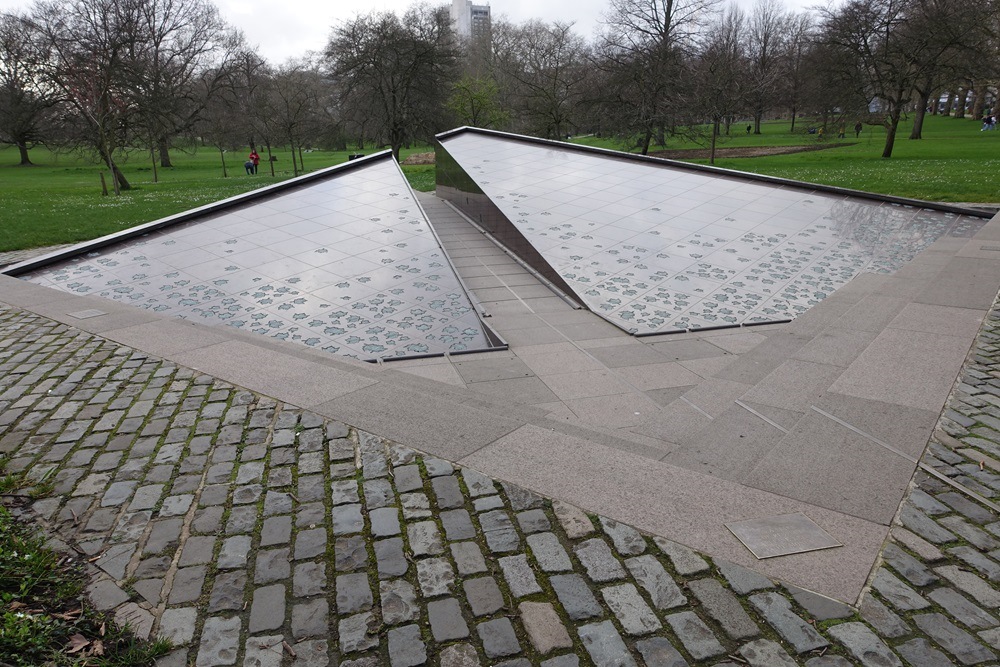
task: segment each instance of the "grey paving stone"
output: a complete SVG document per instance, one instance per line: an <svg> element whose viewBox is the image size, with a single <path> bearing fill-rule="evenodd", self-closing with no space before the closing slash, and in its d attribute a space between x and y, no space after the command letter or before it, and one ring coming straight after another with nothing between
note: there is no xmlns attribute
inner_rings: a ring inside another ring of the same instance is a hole
<svg viewBox="0 0 1000 667"><path fill-rule="evenodd" d="M918 560L905 552L895 544L887 544L883 551L883 559L900 575L912 584L919 587L928 585L938 580L938 577L929 570Z"/></svg>
<svg viewBox="0 0 1000 667"><path fill-rule="evenodd" d="M924 539L935 544L941 544L954 541L957 536L945 529L932 519L912 506L905 503L900 513L900 519L905 527Z"/></svg>
<svg viewBox="0 0 1000 667"><path fill-rule="evenodd" d="M526 540L534 558L544 572L560 572L572 570L572 565L569 556L554 533L546 532L527 535Z"/></svg>
<svg viewBox="0 0 1000 667"><path fill-rule="evenodd" d="M498 495L476 498L473 502L474 510L479 513L495 509L499 509L504 507L503 499Z"/></svg>
<svg viewBox="0 0 1000 667"><path fill-rule="evenodd" d="M127 601L129 597L117 584L107 579L100 579L87 585L87 591L94 606L99 610L103 611L112 609Z"/></svg>
<svg viewBox="0 0 1000 667"><path fill-rule="evenodd" d="M465 576L487 571L486 564L479 546L474 542L451 543L450 549L460 575Z"/></svg>
<svg viewBox="0 0 1000 667"><path fill-rule="evenodd" d="M688 611L667 615L666 620L675 634L680 640L686 650L697 660L702 660L723 654L725 649L712 632L710 628L694 613Z"/></svg>
<svg viewBox="0 0 1000 667"><path fill-rule="evenodd" d="M336 539L334 546L335 569L339 571L348 571L364 567L369 559L365 541L362 536L350 536ZM400 554L402 551L402 539L398 540ZM376 545L375 549L377 554L380 547Z"/></svg>
<svg viewBox="0 0 1000 667"><path fill-rule="evenodd" d="M324 637L328 635L329 609L328 603L323 597L295 604L292 609L291 629L293 638L300 639L314 637Z"/></svg>
<svg viewBox="0 0 1000 667"><path fill-rule="evenodd" d="M551 525L545 513L540 509L533 509L517 513L516 518L522 532L526 534L550 531Z"/></svg>
<svg viewBox="0 0 1000 667"><path fill-rule="evenodd" d="M760 630L756 624L743 608L738 599L717 581L713 579L700 579L687 582L687 587L712 619L720 625L725 633L733 640L743 640L755 637L760 634Z"/></svg>
<svg viewBox="0 0 1000 667"><path fill-rule="evenodd" d="M444 546L437 525L434 521L424 521L413 524L407 526L408 539L411 552L417 557L429 555L437 555L444 552Z"/></svg>
<svg viewBox="0 0 1000 667"><path fill-rule="evenodd" d="M855 613L853 609L846 605L837 601L791 585L784 586L799 605L803 607L812 618L812 620L821 621L851 617Z"/></svg>
<svg viewBox="0 0 1000 667"><path fill-rule="evenodd" d="M577 656L570 654L565 654L540 662L541 667L579 667L580 662Z"/></svg>
<svg viewBox="0 0 1000 667"><path fill-rule="evenodd" d="M439 518L444 529L446 538L450 541L469 540L476 538L476 532L468 512L465 508L440 512Z"/></svg>
<svg viewBox="0 0 1000 667"><path fill-rule="evenodd" d="M498 561L512 595L518 598L541 592L541 588L538 583L530 566L527 562L527 558L523 553L511 556L503 557Z"/></svg>
<svg viewBox="0 0 1000 667"><path fill-rule="evenodd" d="M454 572L449 562L442 558L431 558L417 562L417 578L423 598L431 598L448 594L454 582Z"/></svg>
<svg viewBox="0 0 1000 667"><path fill-rule="evenodd" d="M654 637L636 642L635 646L647 667L689 667L688 663L672 644L666 639L662 637Z"/></svg>
<svg viewBox="0 0 1000 667"><path fill-rule="evenodd" d="M326 667L330 664L329 653L329 643L325 640L306 640L294 644L293 649L296 655L295 662L296 667Z"/></svg>
<svg viewBox="0 0 1000 667"><path fill-rule="evenodd" d="M950 491L936 496L936 499L946 504L953 509L974 522L978 524L985 524L997 519L989 510L970 500L966 497L954 491Z"/></svg>
<svg viewBox="0 0 1000 667"><path fill-rule="evenodd" d="M576 507L560 501L553 501L552 507L557 519L565 532L570 539L578 539L586 536L594 532L594 527L590 519L583 511Z"/></svg>
<svg viewBox="0 0 1000 667"><path fill-rule="evenodd" d="M853 667L852 663L841 656L826 655L812 658L806 661L806 667Z"/></svg>
<svg viewBox="0 0 1000 667"><path fill-rule="evenodd" d="M253 633L280 628L284 624L285 606L285 585L276 584L258 588L254 590L249 623L249 631Z"/></svg>
<svg viewBox="0 0 1000 667"><path fill-rule="evenodd" d="M366 507L370 510L386 507L395 503L395 495L391 485L387 479L370 479L365 481L364 487L365 503Z"/></svg>
<svg viewBox="0 0 1000 667"><path fill-rule="evenodd" d="M945 550L949 554L955 556L988 578L991 582L1000 583L1000 564L974 549L966 546L961 546Z"/></svg>
<svg viewBox="0 0 1000 667"><path fill-rule="evenodd" d="M611 621L604 621L578 627L577 632L584 647L597 667L637 667L624 642Z"/></svg>
<svg viewBox="0 0 1000 667"><path fill-rule="evenodd" d="M481 664L479 660L478 655L474 647L468 644L458 644L445 647L440 654L440 667L480 667Z"/></svg>
<svg viewBox="0 0 1000 667"><path fill-rule="evenodd" d="M142 549L142 554L146 555L159 554L176 548L180 535L183 524L183 520L176 518L162 519L157 520L152 523L152 529L146 542Z"/></svg>
<svg viewBox="0 0 1000 667"><path fill-rule="evenodd" d="M421 638L420 628L415 624L401 627L390 629L388 633L388 649L391 667L412 667L424 664L428 658L425 645Z"/></svg>
<svg viewBox="0 0 1000 667"><path fill-rule="evenodd" d="M445 475L452 475L455 469L450 462L434 457L428 456L423 458L423 463L429 477L437 477Z"/></svg>
<svg viewBox="0 0 1000 667"><path fill-rule="evenodd" d="M946 579L958 588L969 595L978 603L983 606L995 609L1000 607L1000 593L988 583L974 573L965 571L956 566L948 565L935 568L934 572Z"/></svg>
<svg viewBox="0 0 1000 667"><path fill-rule="evenodd" d="M333 534L337 536L351 534L361 532L364 528L364 519L362 513L362 506L358 504L335 506L332 512L332 525Z"/></svg>
<svg viewBox="0 0 1000 667"><path fill-rule="evenodd" d="M403 494L399 496L400 505L403 513L404 519L409 520L420 518L426 518L431 516L430 505L427 496L423 493L416 492Z"/></svg>
<svg viewBox="0 0 1000 667"><path fill-rule="evenodd" d="M906 611L919 610L930 606L928 602L911 588L892 575L884 568L880 568L872 581L872 587L895 608Z"/></svg>
<svg viewBox="0 0 1000 667"><path fill-rule="evenodd" d="M566 612L569 617L574 620L582 620L600 616L604 613L590 589L582 577L576 574L550 576L549 582Z"/></svg>
<svg viewBox="0 0 1000 667"><path fill-rule="evenodd" d="M610 548L602 539L592 538L577 545L573 550L587 572L588 577L595 582L601 583L625 578L625 570L614 556Z"/></svg>
<svg viewBox="0 0 1000 667"><path fill-rule="evenodd" d="M495 619L481 623L475 628L482 642L484 651L489 658L494 658L514 655L522 651L510 620L505 617Z"/></svg>
<svg viewBox="0 0 1000 667"><path fill-rule="evenodd" d="M294 559L299 560L315 558L326 551L326 530L322 528L314 528L316 529L303 530L298 532L295 539Z"/></svg>
<svg viewBox="0 0 1000 667"><path fill-rule="evenodd" d="M464 468L461 472L463 482L468 490L470 497L474 498L496 493L496 487L492 479L478 472L468 468Z"/></svg>
<svg viewBox="0 0 1000 667"><path fill-rule="evenodd" d="M601 589L601 594L608 606L618 619L625 632L630 635L642 635L654 632L662 627L655 614L643 600L633 584L622 584L621 585L609 586Z"/></svg>
<svg viewBox="0 0 1000 667"><path fill-rule="evenodd" d="M494 579L488 576L472 579L468 579L463 582L463 587L466 599L474 616L490 615L503 607L505 603L504 598Z"/></svg>
<svg viewBox="0 0 1000 667"><path fill-rule="evenodd" d="M209 602L209 612L242 609L244 604L244 591L247 581L247 575L245 571L221 572L215 578Z"/></svg>
<svg viewBox="0 0 1000 667"><path fill-rule="evenodd" d="M542 497L524 488L505 482L500 482L501 486L513 511L518 512L527 509L541 507L544 501Z"/></svg>
<svg viewBox="0 0 1000 667"><path fill-rule="evenodd" d="M917 487L911 491L908 499L917 509L928 515L933 516L950 513L951 509L921 489Z"/></svg>
<svg viewBox="0 0 1000 667"><path fill-rule="evenodd" d="M214 667L218 665L231 665L235 663L239 649L240 617L225 618L211 617L205 621L201 636L196 662L196 667Z"/></svg>
<svg viewBox="0 0 1000 667"><path fill-rule="evenodd" d="M749 598L750 602L772 627L788 642L792 645L796 653L801 653L830 645L816 630L793 612L790 602L780 594L764 592L756 594Z"/></svg>
<svg viewBox="0 0 1000 667"><path fill-rule="evenodd" d="M399 535L401 531L399 519L399 509L395 507L383 507L369 511L369 518L371 525L371 532L374 537L385 537Z"/></svg>
<svg viewBox="0 0 1000 667"><path fill-rule="evenodd" d="M746 595L752 592L772 588L774 584L767 577L741 566L722 560L716 560L715 564L732 589L739 595Z"/></svg>
<svg viewBox="0 0 1000 667"><path fill-rule="evenodd" d="M164 486L163 484L150 484L138 488L131 502L128 507L129 511L145 510L154 508L161 496Z"/></svg>
<svg viewBox="0 0 1000 667"><path fill-rule="evenodd" d="M926 597L941 607L952 617L968 627L975 630L996 627L998 623L996 618L970 601L952 588L940 587L928 593Z"/></svg>
<svg viewBox="0 0 1000 667"><path fill-rule="evenodd" d="M341 575L336 578L336 607L338 614L353 614L371 609L374 601L367 574L362 572Z"/></svg>
<svg viewBox="0 0 1000 667"><path fill-rule="evenodd" d="M378 634L369 634L374 628L372 624L374 620L371 612L365 612L341 619L338 624L338 633L341 652L346 653L360 652L378 646Z"/></svg>
<svg viewBox="0 0 1000 667"><path fill-rule="evenodd" d="M397 491L401 493L409 492L418 490L423 487L423 480L420 474L419 466L413 465L406 465L393 468L394 482Z"/></svg>
<svg viewBox="0 0 1000 667"><path fill-rule="evenodd" d="M166 609L161 616L158 634L160 638L168 639L175 645L184 645L189 643L193 638L198 612L193 606L184 608L174 608Z"/></svg>
<svg viewBox="0 0 1000 667"><path fill-rule="evenodd" d="M780 645L775 642L764 639L760 639L751 642L741 647L738 653L753 667L795 667L797 664Z"/></svg>
<svg viewBox="0 0 1000 667"><path fill-rule="evenodd" d="M898 638L909 634L913 631L901 618L868 592L864 598L860 608L860 616L873 627L880 635L891 638Z"/></svg>
<svg viewBox="0 0 1000 667"><path fill-rule="evenodd" d="M491 553L504 553L518 550L520 543L519 537L508 514L500 509L481 514L479 518L481 527Z"/></svg>
<svg viewBox="0 0 1000 667"><path fill-rule="evenodd" d="M254 570L254 583L258 584L275 582L288 578L291 573L291 566L288 548L260 550L257 555Z"/></svg>
<svg viewBox="0 0 1000 667"><path fill-rule="evenodd" d="M912 619L915 624L950 654L954 656L964 664L976 664L990 660L996 657L993 651L984 646L968 633L962 630L949 621L944 615L937 613L915 614Z"/></svg>
<svg viewBox="0 0 1000 667"><path fill-rule="evenodd" d="M227 538L223 541L216 564L219 569L231 569L242 568L246 566L248 556L251 546L251 537L248 535L239 535Z"/></svg>
<svg viewBox="0 0 1000 667"><path fill-rule="evenodd" d="M101 507L116 507L122 505L130 499L137 485L135 481L116 481L109 485L102 498Z"/></svg>
<svg viewBox="0 0 1000 667"><path fill-rule="evenodd" d="M452 476L432 477L431 482L437 507L441 509L450 509L460 507L464 505L465 499L461 491L457 477Z"/></svg>
<svg viewBox="0 0 1000 667"><path fill-rule="evenodd" d="M634 556L643 553L646 549L646 542L642 535L634 528L605 517L600 517L599 521L605 533L611 540L616 551L623 556Z"/></svg>
<svg viewBox="0 0 1000 667"><path fill-rule="evenodd" d="M168 600L168 604L182 604L195 601L200 597L207 571L206 565L179 568L174 577Z"/></svg>
<svg viewBox="0 0 1000 667"><path fill-rule="evenodd" d="M273 636L257 636L245 642L244 665L251 665L255 667L281 667L283 650L282 643L285 639L278 634Z"/></svg>
<svg viewBox="0 0 1000 667"><path fill-rule="evenodd" d="M532 602L523 602L518 606L522 623L535 650L543 656L558 648L570 648L573 644L565 628L551 604Z"/></svg>
<svg viewBox="0 0 1000 667"><path fill-rule="evenodd" d="M418 620L420 615L420 607L417 602L416 591L410 583L401 579L394 579L380 582L380 601L383 620L387 625L396 625Z"/></svg>
<svg viewBox="0 0 1000 667"><path fill-rule="evenodd" d="M297 597L307 597L321 595L326 591L327 581L324 563L302 562L295 565L293 577L293 595Z"/></svg>
<svg viewBox="0 0 1000 667"><path fill-rule="evenodd" d="M958 516L951 516L938 519L939 524L967 541L975 547L981 550L986 551L996 549L1000 544L997 540L984 531L972 525L964 519Z"/></svg>
<svg viewBox="0 0 1000 667"><path fill-rule="evenodd" d="M408 569L408 564L403 551L403 542L401 538L389 538L381 540L377 540L374 544L374 549L380 580L404 575Z"/></svg>
<svg viewBox="0 0 1000 667"><path fill-rule="evenodd" d="M431 601L427 606L427 612L432 634L435 640L441 642L457 639L462 639L469 636L469 629L463 617L459 602L454 598L444 598L446 599Z"/></svg>
<svg viewBox="0 0 1000 667"><path fill-rule="evenodd" d="M848 622L831 627L828 632L832 636L845 647L854 658L866 664L884 665L888 667L902 667L902 663L883 641L862 623L854 622Z"/></svg>
<svg viewBox="0 0 1000 667"><path fill-rule="evenodd" d="M261 532L261 539L260 546L264 547L284 544L288 544L290 540L292 524L292 518L288 515L278 516L269 517L264 520Z"/></svg>
<svg viewBox="0 0 1000 667"><path fill-rule="evenodd" d="M644 555L625 560L626 566L639 584L648 594L655 608L663 610L673 608L685 604L687 600L663 566L652 555Z"/></svg>
<svg viewBox="0 0 1000 667"><path fill-rule="evenodd" d="M918 638L901 644L896 647L896 651L913 667L954 667L954 663L944 654L938 650L926 639Z"/></svg>

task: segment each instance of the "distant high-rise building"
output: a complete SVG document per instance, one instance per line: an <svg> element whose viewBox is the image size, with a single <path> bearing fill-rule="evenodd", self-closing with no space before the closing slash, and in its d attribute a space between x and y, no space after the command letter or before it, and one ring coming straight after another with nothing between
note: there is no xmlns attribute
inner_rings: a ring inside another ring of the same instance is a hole
<svg viewBox="0 0 1000 667"><path fill-rule="evenodd" d="M457 34L464 38L472 38L489 37L491 22L489 5L473 4L472 0L453 0L450 12Z"/></svg>

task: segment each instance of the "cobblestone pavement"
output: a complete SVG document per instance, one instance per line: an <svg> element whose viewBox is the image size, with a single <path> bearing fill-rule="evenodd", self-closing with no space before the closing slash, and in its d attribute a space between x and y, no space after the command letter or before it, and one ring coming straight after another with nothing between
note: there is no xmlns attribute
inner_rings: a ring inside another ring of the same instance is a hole
<svg viewBox="0 0 1000 667"><path fill-rule="evenodd" d="M13 251L0 252L0 268L24 261L66 248L70 247L74 244L63 244L52 246L44 247Z"/></svg>
<svg viewBox="0 0 1000 667"><path fill-rule="evenodd" d="M1000 644L1000 522L992 504L1000 494L1000 312L990 315L924 461L936 474L920 473L858 611L691 550L415 451L24 311L0 308L0 453L9 471L26 470L54 481L54 494L34 504L29 514L90 563L92 601L139 631L168 637L179 647L161 665L341 666L488 665L724 665L837 667L850 664L931 666L995 664Z"/></svg>

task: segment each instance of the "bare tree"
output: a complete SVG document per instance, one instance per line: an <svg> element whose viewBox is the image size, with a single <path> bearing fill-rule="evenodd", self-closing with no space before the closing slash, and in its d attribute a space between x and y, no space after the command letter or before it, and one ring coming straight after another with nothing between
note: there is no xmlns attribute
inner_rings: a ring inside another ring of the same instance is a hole
<svg viewBox="0 0 1000 667"><path fill-rule="evenodd" d="M315 127L316 120L326 84L320 72L314 67L305 62L290 62L277 70L272 78L269 88L272 99L270 107L274 114L274 122L280 128L282 137L288 141L292 155L293 174L297 175L304 166L300 164L302 155L302 147L311 129ZM296 156L298 150L298 162Z"/></svg>
<svg viewBox="0 0 1000 667"><path fill-rule="evenodd" d="M714 164L716 148L721 124L745 107L748 88L747 65L745 53L742 47L744 40L745 16L737 6L730 5L716 24L710 27L706 35L703 47L698 56L695 72L697 82L697 109L710 121L710 163Z"/></svg>
<svg viewBox="0 0 1000 667"><path fill-rule="evenodd" d="M600 116L621 136L633 139L646 155L654 138L662 145L666 134L673 132L687 121L686 116L691 107L692 81L689 66L697 38L714 15L720 0L612 0L604 18L604 29L598 41L595 63L601 75L597 101Z"/></svg>
<svg viewBox="0 0 1000 667"><path fill-rule="evenodd" d="M397 160L402 146L415 138L430 138L440 127L441 112L458 72L458 48L447 8L432 8L426 5L413 5L402 17L387 12L364 15L338 25L324 55L332 76L345 97L345 104L362 113L374 127L375 133L387 139Z"/></svg>
<svg viewBox="0 0 1000 667"><path fill-rule="evenodd" d="M794 47L791 17L783 10L779 0L756 0L747 23L746 41L747 75L750 79L747 96L747 103L753 116L754 133L760 135L763 115L775 105L779 86L788 69L786 54L789 47Z"/></svg>
<svg viewBox="0 0 1000 667"><path fill-rule="evenodd" d="M46 51L26 17L15 14L0 14L0 143L13 145L18 148L21 166L31 165L28 152L31 147L43 141L51 126L54 108L60 100L53 89L44 83L42 73L47 57Z"/></svg>
<svg viewBox="0 0 1000 667"><path fill-rule="evenodd" d="M556 23L548 24L537 20L518 25L498 21L493 24L494 54L493 68L503 86L521 130L536 135L556 139L563 138L576 128L576 118L580 111L579 106L588 76L586 42L572 30L572 24Z"/></svg>

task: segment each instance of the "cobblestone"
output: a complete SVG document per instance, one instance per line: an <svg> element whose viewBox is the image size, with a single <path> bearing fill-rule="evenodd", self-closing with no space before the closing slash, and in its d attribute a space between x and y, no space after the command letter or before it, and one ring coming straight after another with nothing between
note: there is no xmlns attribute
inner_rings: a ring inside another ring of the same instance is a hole
<svg viewBox="0 0 1000 667"><path fill-rule="evenodd" d="M724 561L713 561L676 542L640 532L608 517L592 518L581 510L363 432L28 314L0 307L0 453L9 470L54 466L57 494L33 505L59 536L92 556L104 578L90 585L95 603L190 648L179 651L161 665L292 665L282 640L297 652L296 665L547 665L721 665L840 667L851 664L920 665L979 664L994 662L999 645L1000 522L990 508L920 472L857 615L852 608ZM935 438L928 462L995 502L1000 491L1000 431L983 438L987 416L1000 427L1000 382L984 359L1000 365L1000 320L992 316L978 342L980 353L950 409L975 421L952 421ZM61 366L40 364L44 353L86 343L96 356L66 354Z"/></svg>

